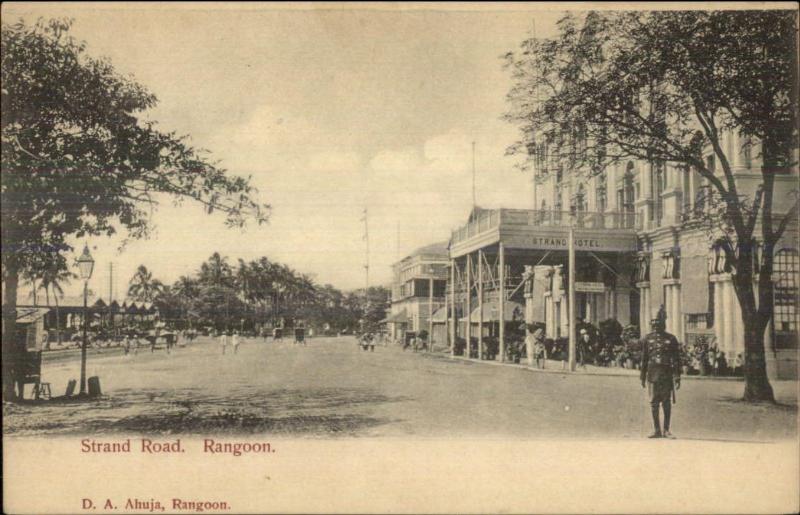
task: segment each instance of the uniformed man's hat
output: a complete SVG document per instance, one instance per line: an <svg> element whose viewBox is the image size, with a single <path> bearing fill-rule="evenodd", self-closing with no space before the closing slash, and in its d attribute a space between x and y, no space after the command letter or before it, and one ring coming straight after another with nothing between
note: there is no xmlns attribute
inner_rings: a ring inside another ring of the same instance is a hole
<svg viewBox="0 0 800 515"><path fill-rule="evenodd" d="M655 317L651 319L651 324L656 323L660 323L665 324L667 318L665 309L663 304L662 304L659 309Z"/></svg>

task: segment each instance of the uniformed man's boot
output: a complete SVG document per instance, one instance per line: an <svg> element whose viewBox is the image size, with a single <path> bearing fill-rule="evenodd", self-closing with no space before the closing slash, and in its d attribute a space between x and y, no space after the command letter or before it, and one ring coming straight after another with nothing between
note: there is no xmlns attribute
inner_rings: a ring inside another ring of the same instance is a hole
<svg viewBox="0 0 800 515"><path fill-rule="evenodd" d="M662 434L660 426L659 406L657 405L651 406L652 419L653 417L654 432L647 438L661 438Z"/></svg>
<svg viewBox="0 0 800 515"><path fill-rule="evenodd" d="M663 436L667 438L675 438L670 431L671 411L671 405L669 401L663 403L664 417L664 427Z"/></svg>

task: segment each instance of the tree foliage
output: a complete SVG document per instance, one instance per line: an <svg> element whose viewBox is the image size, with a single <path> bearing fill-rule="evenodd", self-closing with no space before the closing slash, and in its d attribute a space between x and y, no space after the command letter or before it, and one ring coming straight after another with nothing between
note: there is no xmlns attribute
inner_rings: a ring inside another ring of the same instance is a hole
<svg viewBox="0 0 800 515"><path fill-rule="evenodd" d="M108 61L88 56L85 44L70 37L70 20L39 21L30 27L22 22L2 26L2 221L3 265L18 268L35 267L40 256L68 250L67 237L115 233L122 226L135 237L147 234L150 210L156 193L166 193L178 199L190 198L204 204L209 212L222 211L229 225L240 226L248 219L265 222L269 209L255 200L256 192L247 179L228 175L188 143L188 138L159 131L154 122L145 121L142 113L156 105L156 97L133 79L119 75Z"/></svg>
<svg viewBox="0 0 800 515"><path fill-rule="evenodd" d="M70 37L71 20L40 20L33 24L3 22L0 46L2 72L1 109L2 146L0 196L0 235L2 240L3 304L3 365L4 397L14 398L12 380L19 375L24 350L15 339L15 315L17 288L21 273L38 278L44 270L68 268L64 253L70 250L69 238L112 234L123 228L133 238L147 235L152 207L159 199L158 194L170 195L176 203L188 198L203 204L209 212L223 212L227 225L239 227L249 220L261 223L267 220L269 206L259 203L249 179L231 175L210 160L205 153L191 146L186 137L159 130L155 122L146 120L145 112L157 104L156 97L132 78L119 75L109 61L89 56L85 44Z"/></svg>
<svg viewBox="0 0 800 515"><path fill-rule="evenodd" d="M746 334L745 397L752 399L773 399L765 374L763 336L773 310L772 261L774 246L797 217L798 204L780 213L774 213L775 175L797 169L797 14L793 11L625 11L567 14L558 23L558 35L549 39L527 39L519 51L506 54L506 64L515 83L507 96L511 107L505 118L520 127L522 138L509 148L509 153L526 156L521 168L559 168L588 176L602 173L608 166L634 159L661 167L669 166L673 174L685 169L695 171L710 185L714 200L713 235L735 272L734 285L742 310ZM761 184L753 191L743 189L736 177L731 154L744 149L727 149L722 139L725 132L737 133L744 146L756 151L761 163ZM715 166L704 158L713 154Z"/></svg>

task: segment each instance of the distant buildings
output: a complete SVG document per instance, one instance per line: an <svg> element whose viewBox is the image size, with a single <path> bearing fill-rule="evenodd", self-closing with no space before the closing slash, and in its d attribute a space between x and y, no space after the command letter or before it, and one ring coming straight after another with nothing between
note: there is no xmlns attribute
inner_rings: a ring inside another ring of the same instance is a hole
<svg viewBox="0 0 800 515"><path fill-rule="evenodd" d="M435 343L446 345L446 334L444 324L444 313L440 313L441 320L437 324L432 323L437 311L444 308L449 262L447 242L440 242L420 248L393 265L393 276L390 314L386 320L388 325L390 338L395 341L402 341L407 330L417 333L423 330L432 335Z"/></svg>
<svg viewBox="0 0 800 515"><path fill-rule="evenodd" d="M731 362L744 353L744 333L740 307L732 285L732 270L721 249L711 245L708 225L701 220L708 207L709 184L695 171L640 161L625 161L596 176L579 169L565 170L539 148L534 179L534 210L474 208L464 225L452 233L449 243L426 246L395 264L390 329L395 340L404 331L441 327L436 335L441 342L446 329L448 346L459 340L473 342L472 356L485 356L484 339L499 343L498 359L502 359L508 327L516 328L527 319L544 323L547 338L568 337L567 248L570 223L575 227L576 273L576 318L595 324L609 318L639 326L642 336L650 331L650 320L663 304L667 314L667 329L681 341L692 343L702 336L712 339ZM766 336L767 366L770 377L797 378L798 328L800 321L798 306L800 263L797 224L789 227L774 249L775 314ZM723 136L740 193L751 197L761 180L758 144L743 143L736 134L729 132ZM774 212L778 215L788 212L799 180L796 169L775 177ZM706 158L708 168L715 169L713 151Z"/></svg>

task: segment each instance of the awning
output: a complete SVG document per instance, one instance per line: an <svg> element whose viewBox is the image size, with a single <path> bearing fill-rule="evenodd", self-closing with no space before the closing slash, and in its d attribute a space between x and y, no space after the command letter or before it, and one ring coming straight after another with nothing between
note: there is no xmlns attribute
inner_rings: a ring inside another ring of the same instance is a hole
<svg viewBox="0 0 800 515"><path fill-rule="evenodd" d="M400 324L409 322L409 319L406 314L406 310L404 310L397 313L393 314L382 320L380 323L393 323Z"/></svg>
<svg viewBox="0 0 800 515"><path fill-rule="evenodd" d="M447 315L448 307L443 307L434 312L434 313L430 320L434 323L438 323L443 324L447 322Z"/></svg>
<svg viewBox="0 0 800 515"><path fill-rule="evenodd" d="M524 307L519 303L511 301L505 301L504 306L504 319L506 322L515 321L524 321ZM483 314L483 322L497 322L499 319L498 301L494 301L484 302L482 306ZM471 323L480 323L480 308L475 308L472 312L470 316ZM460 321L467 321L463 317Z"/></svg>
<svg viewBox="0 0 800 515"><path fill-rule="evenodd" d="M16 322L19 324L27 324L32 323L41 318L45 316L51 310L48 308L18 308L16 311Z"/></svg>

